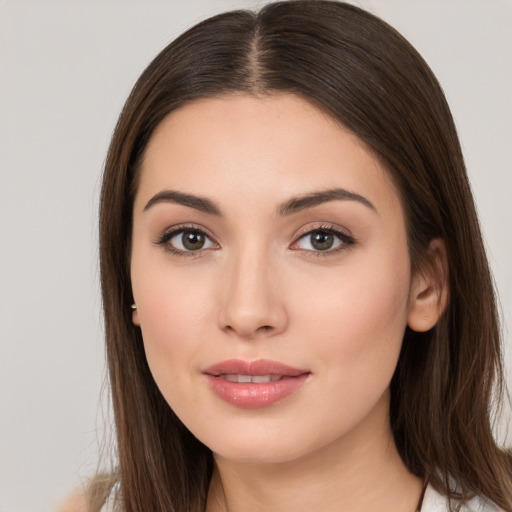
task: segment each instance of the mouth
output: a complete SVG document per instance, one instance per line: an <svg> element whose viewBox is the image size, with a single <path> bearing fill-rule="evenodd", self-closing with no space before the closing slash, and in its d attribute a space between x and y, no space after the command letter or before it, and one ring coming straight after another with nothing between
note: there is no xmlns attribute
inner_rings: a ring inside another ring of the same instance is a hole
<svg viewBox="0 0 512 512"><path fill-rule="evenodd" d="M224 401L237 407L252 409L266 407L280 401L299 390L311 374L310 371L289 366L279 362L267 360L248 361L238 360L231 360L221 362L206 369L202 372L206 377L211 390Z"/></svg>
<svg viewBox="0 0 512 512"><path fill-rule="evenodd" d="M276 377L277 380L282 377L295 377L305 373L311 373L307 370L301 369L276 361L263 359L252 361L248 361L235 359L220 362L205 369L203 373L218 377L222 377L230 380L234 376L245 378L246 377L268 377L272 378Z"/></svg>
<svg viewBox="0 0 512 512"><path fill-rule="evenodd" d="M282 379L284 376L274 375L252 375L230 374L223 374L216 377L232 382L241 383L265 383L274 382Z"/></svg>

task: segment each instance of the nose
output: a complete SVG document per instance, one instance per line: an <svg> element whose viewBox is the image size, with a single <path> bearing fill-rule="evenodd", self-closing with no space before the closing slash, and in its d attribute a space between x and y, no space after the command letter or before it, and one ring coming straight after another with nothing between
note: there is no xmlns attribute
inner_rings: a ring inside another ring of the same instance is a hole
<svg viewBox="0 0 512 512"><path fill-rule="evenodd" d="M247 249L235 256L227 264L228 268L224 274L220 299L219 324L220 328L228 334L232 334L244 339L252 339L270 337L280 333L286 329L288 322L288 317L285 306L282 287L278 283L276 269L272 266L269 256L262 251Z"/></svg>

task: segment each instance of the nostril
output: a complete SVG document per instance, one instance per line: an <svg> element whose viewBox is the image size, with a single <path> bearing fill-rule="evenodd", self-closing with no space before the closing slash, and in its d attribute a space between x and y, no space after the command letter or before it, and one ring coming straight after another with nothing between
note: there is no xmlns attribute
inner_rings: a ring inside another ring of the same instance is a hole
<svg viewBox="0 0 512 512"><path fill-rule="evenodd" d="M251 328L250 332L246 332L240 328L236 328L228 324L224 326L224 331L228 333L237 333L243 336L247 336L251 337L257 334L268 334L272 333L275 329L272 325L263 325L253 330Z"/></svg>

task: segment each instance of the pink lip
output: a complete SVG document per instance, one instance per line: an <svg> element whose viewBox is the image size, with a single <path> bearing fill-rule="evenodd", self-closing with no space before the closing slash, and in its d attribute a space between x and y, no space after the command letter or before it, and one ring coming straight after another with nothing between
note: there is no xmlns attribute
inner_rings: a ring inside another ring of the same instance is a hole
<svg viewBox="0 0 512 512"><path fill-rule="evenodd" d="M285 398L299 389L310 375L309 371L292 367L279 362L264 359L255 361L229 360L218 363L208 368L203 371L213 392L227 403L243 408L258 408L265 407ZM256 376L280 376L279 380L269 382L247 383L232 382L221 376L234 374Z"/></svg>

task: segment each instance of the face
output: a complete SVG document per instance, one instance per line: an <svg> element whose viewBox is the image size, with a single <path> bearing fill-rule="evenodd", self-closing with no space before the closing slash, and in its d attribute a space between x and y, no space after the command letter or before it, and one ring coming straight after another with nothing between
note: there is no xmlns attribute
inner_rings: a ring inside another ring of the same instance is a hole
<svg viewBox="0 0 512 512"><path fill-rule="evenodd" d="M135 303L134 323L141 328L149 367L166 401L193 434L222 458L249 461L289 461L324 449L378 436L388 428L389 384L395 368L411 308L412 286L404 218L397 191L383 167L359 139L310 104L290 94L261 97L230 96L196 101L168 115L151 137L141 167L140 183L134 206L131 276Z"/></svg>

